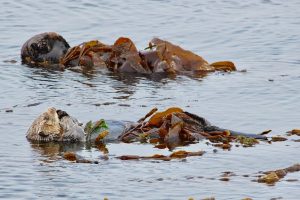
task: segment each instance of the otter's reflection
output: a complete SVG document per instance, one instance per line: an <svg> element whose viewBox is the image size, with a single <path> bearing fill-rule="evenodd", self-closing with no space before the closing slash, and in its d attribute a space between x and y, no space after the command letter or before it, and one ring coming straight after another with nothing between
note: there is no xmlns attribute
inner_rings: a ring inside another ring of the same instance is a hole
<svg viewBox="0 0 300 200"><path fill-rule="evenodd" d="M77 155L77 153L83 150L90 150L95 149L103 154L104 155L99 157L100 159L107 160L109 151L105 143L95 143L89 142L85 143L81 142L75 143L50 142L45 142L41 143L31 142L31 146L34 151L38 153L41 157L43 157L42 161L46 163L57 161L63 159L68 159L64 157L65 153L71 152L78 157L77 158L76 162L91 163L95 163L95 162L87 160L83 157Z"/></svg>
<svg viewBox="0 0 300 200"><path fill-rule="evenodd" d="M49 142L41 143L31 142L31 146L33 150L42 156L43 157L48 159L46 160L59 160L65 151L66 152L77 152L82 150L85 149L85 144L83 143L67 143L53 142Z"/></svg>

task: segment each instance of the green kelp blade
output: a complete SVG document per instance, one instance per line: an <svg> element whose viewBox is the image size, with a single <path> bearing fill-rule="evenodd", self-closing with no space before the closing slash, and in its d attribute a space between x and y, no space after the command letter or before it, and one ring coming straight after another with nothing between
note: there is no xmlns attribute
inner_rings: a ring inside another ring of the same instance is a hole
<svg viewBox="0 0 300 200"><path fill-rule="evenodd" d="M108 130L109 128L107 124L104 119L101 119L95 122L94 123L90 121L86 124L85 129L87 134L86 138L88 142L88 140L92 140L96 139L99 134L105 130Z"/></svg>
<svg viewBox="0 0 300 200"><path fill-rule="evenodd" d="M85 133L88 134L90 133L93 127L93 123L94 122L90 121L88 122L87 122L84 128Z"/></svg>

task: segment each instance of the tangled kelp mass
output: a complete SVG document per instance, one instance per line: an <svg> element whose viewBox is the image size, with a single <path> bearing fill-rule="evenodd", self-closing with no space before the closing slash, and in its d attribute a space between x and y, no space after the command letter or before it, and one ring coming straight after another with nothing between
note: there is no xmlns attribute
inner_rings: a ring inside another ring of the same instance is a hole
<svg viewBox="0 0 300 200"><path fill-rule="evenodd" d="M196 72L222 71L234 71L236 69L233 63L229 61L218 62L210 64L200 56L197 55L190 51L185 50L167 41L155 38L149 42L149 46L143 51L138 51L131 39L123 37L119 37L113 45L106 45L99 41L90 41L74 47L70 49L62 59L61 64L67 67L77 66L98 67L106 68L115 72L124 72L148 74L156 72L163 72L172 73L190 71Z"/></svg>
<svg viewBox="0 0 300 200"><path fill-rule="evenodd" d="M182 146L197 142L202 139L207 139L216 146L225 149L230 149L231 145L230 142L238 142L244 145L251 146L260 142L256 139L266 139L266 137L253 134L247 134L220 128L216 126L211 125L206 119L191 113L183 111L181 108L173 107L158 113L156 108L152 109L147 115L138 121L135 125L128 128L124 132L119 138L122 142L134 142L138 141L143 142L148 142L156 145L157 148L166 148L173 149L178 146ZM147 117L150 120L146 121Z"/></svg>

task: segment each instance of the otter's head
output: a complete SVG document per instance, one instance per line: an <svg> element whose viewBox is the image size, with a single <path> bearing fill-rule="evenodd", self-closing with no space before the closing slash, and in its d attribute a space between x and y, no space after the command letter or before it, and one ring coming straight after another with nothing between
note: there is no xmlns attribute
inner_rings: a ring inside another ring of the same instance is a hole
<svg viewBox="0 0 300 200"><path fill-rule="evenodd" d="M42 113L32 124L28 131L27 132L27 139L34 141L48 142L49 141L56 141L60 140L62 132L61 130L60 121L59 117L55 108L48 108L46 112Z"/></svg>
<svg viewBox="0 0 300 200"><path fill-rule="evenodd" d="M48 108L46 112L42 113L32 124L27 133L27 139L32 141L45 142L52 142L50 141L57 142L80 142L85 140L85 133L81 123L78 122L78 120L70 116L64 111L60 110L56 110L55 108Z"/></svg>
<svg viewBox="0 0 300 200"><path fill-rule="evenodd" d="M34 36L25 42L21 50L21 58L23 63L26 64L33 66L51 66L57 64L59 64L61 58L65 55L67 51L70 47L69 45L63 37L56 33L52 32L45 32L47 33L42 33Z"/></svg>

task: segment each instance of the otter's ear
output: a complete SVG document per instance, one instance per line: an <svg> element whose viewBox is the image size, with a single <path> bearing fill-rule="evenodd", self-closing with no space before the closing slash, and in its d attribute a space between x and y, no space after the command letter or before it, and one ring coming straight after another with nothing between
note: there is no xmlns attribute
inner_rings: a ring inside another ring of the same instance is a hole
<svg viewBox="0 0 300 200"><path fill-rule="evenodd" d="M61 110L57 110L57 112L59 119L61 119L65 116L69 116L67 113L67 112Z"/></svg>

